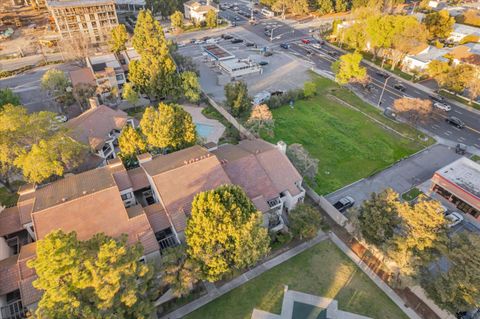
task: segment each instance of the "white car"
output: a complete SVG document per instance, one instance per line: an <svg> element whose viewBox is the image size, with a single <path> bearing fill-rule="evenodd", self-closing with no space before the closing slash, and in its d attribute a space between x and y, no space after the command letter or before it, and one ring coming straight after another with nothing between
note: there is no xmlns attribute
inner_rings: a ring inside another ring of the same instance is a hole
<svg viewBox="0 0 480 319"><path fill-rule="evenodd" d="M438 108L439 109L447 112L451 111L451 106L440 102L436 102L435 104L434 102L434 107Z"/></svg>
<svg viewBox="0 0 480 319"><path fill-rule="evenodd" d="M65 115L57 115L56 117L55 115L55 120L60 123L63 123L68 121L68 117Z"/></svg>
<svg viewBox="0 0 480 319"><path fill-rule="evenodd" d="M448 220L448 227L450 228L455 226L462 222L464 219L464 218L460 213L456 212L453 212L449 214L444 217Z"/></svg>

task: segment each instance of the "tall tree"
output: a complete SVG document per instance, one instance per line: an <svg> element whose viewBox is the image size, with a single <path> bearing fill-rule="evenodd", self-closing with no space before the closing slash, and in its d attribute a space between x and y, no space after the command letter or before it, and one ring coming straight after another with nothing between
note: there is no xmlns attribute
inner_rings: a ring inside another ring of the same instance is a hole
<svg viewBox="0 0 480 319"><path fill-rule="evenodd" d="M467 64L461 64L452 68L448 74L444 86L448 89L452 91L457 94L459 93L463 93L468 84L474 77L474 66Z"/></svg>
<svg viewBox="0 0 480 319"><path fill-rule="evenodd" d="M217 27L217 21L218 19L216 11L212 9L211 9L206 13L205 20L206 26L209 28L213 28Z"/></svg>
<svg viewBox="0 0 480 319"><path fill-rule="evenodd" d="M309 11L309 2L306 0L292 0L290 5L290 9L293 15L304 15L308 13Z"/></svg>
<svg viewBox="0 0 480 319"><path fill-rule="evenodd" d="M126 44L128 40L128 34L126 28L124 24L119 24L111 30L110 39L109 41L110 49L113 53L118 53L124 50L126 50Z"/></svg>
<svg viewBox="0 0 480 319"><path fill-rule="evenodd" d="M171 96L173 92L177 92L177 86L178 78L175 64L170 55L168 44L161 26L159 22L153 18L152 13L148 10L139 13L132 40L133 46L138 54L140 55L140 59L131 62L129 68L129 79L140 92L148 95L152 98L159 98Z"/></svg>
<svg viewBox="0 0 480 319"><path fill-rule="evenodd" d="M472 104L473 100L474 100L480 96L480 70L478 67L474 67L471 78L469 80L466 84L466 88L468 91L468 95L470 99L469 103Z"/></svg>
<svg viewBox="0 0 480 319"><path fill-rule="evenodd" d="M229 83L224 87L226 98L226 105L230 108L231 112L234 116L239 116L250 109L251 104L250 99L248 95L248 89L246 83L242 81L233 82Z"/></svg>
<svg viewBox="0 0 480 319"><path fill-rule="evenodd" d="M270 110L266 104L262 104L254 106L246 123L250 130L259 137L263 133L273 137L273 133L274 123L273 116Z"/></svg>
<svg viewBox="0 0 480 319"><path fill-rule="evenodd" d="M346 54L341 56L340 59L332 64L332 69L336 75L335 79L338 83L343 85L348 83L355 82L363 82L367 77L366 67L359 66L362 59L362 54L355 52L354 53Z"/></svg>
<svg viewBox="0 0 480 319"><path fill-rule="evenodd" d="M60 229L49 234L43 239L37 241L36 258L28 262L28 266L34 269L38 277L33 283L33 287L44 292L36 310L37 316L41 318L137 318L148 319L154 309L153 300L156 296L157 290L157 281L152 265L141 263L140 258L143 254L143 248L140 243L127 247L127 238L114 239L103 234L98 234L89 240L83 241L78 240L74 232L65 234Z"/></svg>
<svg viewBox="0 0 480 319"><path fill-rule="evenodd" d="M323 14L328 14L334 12L334 4L333 0L317 0L317 9L318 13Z"/></svg>
<svg viewBox="0 0 480 319"><path fill-rule="evenodd" d="M162 257L162 271L163 275L162 278L163 282L171 288L175 297L182 297L188 295L193 288L196 282L198 282L200 275L200 270L198 264L191 259L186 253L186 248L182 245L176 247L167 249L165 254Z"/></svg>
<svg viewBox="0 0 480 319"><path fill-rule="evenodd" d="M262 217L246 194L240 187L232 185L224 185L213 190L197 194L192 203L191 217L189 218L185 232L188 253L193 260L199 263L201 271L206 280L213 282L220 279L227 273L235 269L241 269L254 264L269 252L269 239L267 229L262 226Z"/></svg>
<svg viewBox="0 0 480 319"><path fill-rule="evenodd" d="M313 207L307 204L298 204L295 209L289 212L288 216L289 220L289 227L295 237L302 239L310 239L316 236L320 228L322 223L322 219L321 215L319 211Z"/></svg>
<svg viewBox="0 0 480 319"><path fill-rule="evenodd" d="M193 102L197 102L200 100L201 94L201 87L196 73L191 71L186 71L181 73L181 79L182 91L184 96L188 101Z"/></svg>
<svg viewBox="0 0 480 319"><path fill-rule="evenodd" d="M394 101L393 107L396 112L403 116L413 124L417 125L419 121L423 121L429 118L433 110L431 101L426 99L412 98L401 98Z"/></svg>
<svg viewBox="0 0 480 319"><path fill-rule="evenodd" d="M480 276L480 245L480 236L468 233L460 233L452 238L448 251L446 255L448 266L446 271L431 273L422 279L422 286L424 286L429 296L434 300L437 305L454 313L471 310L480 307Z"/></svg>
<svg viewBox="0 0 480 319"><path fill-rule="evenodd" d="M348 2L345 0L335 0L335 12L346 12L348 9Z"/></svg>
<svg viewBox="0 0 480 319"><path fill-rule="evenodd" d="M62 112L65 112L65 107L73 102L73 96L71 92L70 82L63 71L56 69L50 69L42 76L41 81L41 86L43 90L47 91L49 95L53 97L60 107Z"/></svg>
<svg viewBox="0 0 480 319"><path fill-rule="evenodd" d="M426 15L423 21L429 33L430 39L445 39L449 37L451 32L453 31L453 27L455 23L454 17L451 17L447 10L442 10L437 12L433 12Z"/></svg>
<svg viewBox="0 0 480 319"><path fill-rule="evenodd" d="M191 115L180 106L175 104L170 104L160 103L157 110L150 106L146 109L140 123L140 127L149 148L164 150L179 150L194 145L197 139L197 133Z"/></svg>
<svg viewBox="0 0 480 319"><path fill-rule="evenodd" d="M395 26L395 30L392 44L392 48L390 56L392 60L392 64L391 69L394 70L398 63L403 60L406 55L415 49L427 43L428 33L424 25L419 22L414 16L395 16L394 20Z"/></svg>
<svg viewBox="0 0 480 319"><path fill-rule="evenodd" d="M55 119L55 114L50 112L28 113L25 107L6 104L0 112L0 181L8 187L12 175L21 170L29 182L35 182L39 183L53 175L62 175L64 171L73 168L79 164L80 154L85 150L82 145L74 141L68 136L66 131Z"/></svg>
<svg viewBox="0 0 480 319"><path fill-rule="evenodd" d="M131 158L137 155L144 153L147 149L147 145L143 137L139 131L130 126L126 126L122 131L120 135L118 140L122 158Z"/></svg>
<svg viewBox="0 0 480 319"><path fill-rule="evenodd" d="M130 83L126 83L123 87L122 98L124 99L134 106L138 103L139 99L139 95L135 90L132 84Z"/></svg>
<svg viewBox="0 0 480 319"><path fill-rule="evenodd" d="M7 104L18 105L20 104L20 100L19 96L15 94L12 90L8 88L3 88L5 89L0 89L0 109L5 105Z"/></svg>
<svg viewBox="0 0 480 319"><path fill-rule="evenodd" d="M398 211L398 207L400 203L398 194L388 187L387 189L378 194L374 193L371 194L370 200L364 201L358 210L358 214L357 218L359 223L359 229L366 241L375 245L380 246L388 242L393 237L395 229L399 226L400 222Z"/></svg>
<svg viewBox="0 0 480 319"><path fill-rule="evenodd" d="M177 11L174 12L170 17L172 27L173 27L178 31L182 31L184 27L184 17L182 13L183 12Z"/></svg>
<svg viewBox="0 0 480 319"><path fill-rule="evenodd" d="M271 7L271 8L274 12L281 13L282 20L283 19L285 19L285 15L291 2L290 0L276 0Z"/></svg>
<svg viewBox="0 0 480 319"><path fill-rule="evenodd" d="M365 50L367 43L366 25L365 21L356 21L352 26L344 30L343 31L343 42L349 46L350 48L354 49L358 52Z"/></svg>
<svg viewBox="0 0 480 319"><path fill-rule="evenodd" d="M314 181L318 171L318 167L319 161L318 159L312 157L302 144L295 143L288 146L286 153L289 159L300 173L303 177L310 181Z"/></svg>
<svg viewBox="0 0 480 319"><path fill-rule="evenodd" d="M95 96L97 88L97 87L92 84L86 83L81 83L79 84L74 86L72 93L73 93L73 96L79 105L82 111L83 111L89 108L89 99Z"/></svg>
<svg viewBox="0 0 480 319"><path fill-rule="evenodd" d="M394 18L389 15L384 15L374 14L366 19L366 25L365 30L369 42L373 52L373 57L375 60L381 49L388 49L392 47L394 34L395 30L394 23Z"/></svg>
<svg viewBox="0 0 480 319"><path fill-rule="evenodd" d="M440 87L443 87L447 81L448 75L452 68L449 64L448 62L441 61L437 60L433 60L427 65L426 74L430 77L434 79Z"/></svg>

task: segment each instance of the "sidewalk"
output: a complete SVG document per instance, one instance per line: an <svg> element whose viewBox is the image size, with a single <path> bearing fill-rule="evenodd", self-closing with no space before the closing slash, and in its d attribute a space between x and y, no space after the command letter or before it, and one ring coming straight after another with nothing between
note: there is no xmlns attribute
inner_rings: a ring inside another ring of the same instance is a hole
<svg viewBox="0 0 480 319"><path fill-rule="evenodd" d="M278 265L286 261L312 247L324 240L330 238L326 234L320 231L318 235L313 239L307 242L305 242L279 255L248 271L219 288L212 285L207 284L208 290L207 294L191 302L168 314L159 319L174 319L181 318L234 289L240 286Z"/></svg>

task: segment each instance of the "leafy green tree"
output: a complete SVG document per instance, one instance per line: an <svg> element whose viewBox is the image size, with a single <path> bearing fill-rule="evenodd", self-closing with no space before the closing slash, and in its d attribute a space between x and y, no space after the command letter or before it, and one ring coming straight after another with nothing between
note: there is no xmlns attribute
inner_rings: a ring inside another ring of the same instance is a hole
<svg viewBox="0 0 480 319"><path fill-rule="evenodd" d="M318 172L318 168L319 160L312 157L302 144L295 143L288 146L286 154L292 163L300 173L303 177L310 181L314 181L316 176Z"/></svg>
<svg viewBox="0 0 480 319"><path fill-rule="evenodd" d="M308 81L304 83L303 91L305 98L309 98L315 96L317 93L317 88L315 83L311 81Z"/></svg>
<svg viewBox="0 0 480 319"><path fill-rule="evenodd" d="M248 89L246 83L242 81L233 82L229 83L224 87L226 98L226 105L230 108L231 112L234 116L239 116L250 109L251 104L250 99L248 95Z"/></svg>
<svg viewBox="0 0 480 319"><path fill-rule="evenodd" d="M130 126L126 126L122 131L120 135L118 140L121 153L122 157L131 158L137 155L144 153L147 149L147 145L143 137L139 131Z"/></svg>
<svg viewBox="0 0 480 319"><path fill-rule="evenodd" d="M42 76L41 81L41 85L42 89L46 91L51 96L52 96L59 105L62 111L65 112L65 107L73 102L73 96L71 92L69 92L70 86L70 82L63 71L56 69L50 69Z"/></svg>
<svg viewBox="0 0 480 319"><path fill-rule="evenodd" d="M253 265L269 252L269 239L267 229L262 226L262 215L255 207L244 191L240 187L233 185L224 185L213 190L200 193L196 195L192 203L191 217L189 218L185 232L188 255L200 265L201 273L205 279L212 282L220 279L229 272L235 269L241 269Z"/></svg>
<svg viewBox="0 0 480 319"><path fill-rule="evenodd" d="M395 34L395 25L393 16L387 15L372 14L371 16L366 19L366 23L365 30L369 42L373 52L373 57L375 60L378 54L381 49L389 49L392 47L394 34Z"/></svg>
<svg viewBox="0 0 480 319"><path fill-rule="evenodd" d="M49 233L44 239L37 240L36 257L28 262L28 266L34 269L38 277L33 283L33 287L44 292L35 314L41 318L141 318L145 319L149 318L154 309L153 300L156 296L157 289L155 273L152 265L141 263L140 258L143 254L143 248L140 243L128 247L126 235L116 240L101 233L86 241L80 241L74 232L66 234L59 230Z"/></svg>
<svg viewBox="0 0 480 319"><path fill-rule="evenodd" d="M168 44L161 26L159 22L153 18L152 13L148 10L139 13L132 40L133 46L138 54L140 55L140 59L131 62L129 68L129 79L139 92L146 94L152 98L159 98L171 96L173 92L177 92L178 77L176 71L176 67L174 62L170 55Z"/></svg>
<svg viewBox="0 0 480 319"><path fill-rule="evenodd" d="M437 60L433 60L427 65L426 74L430 77L434 79L435 79L439 86L443 87L446 83L447 81L448 75L452 68L449 64L448 62L445 62Z"/></svg>
<svg viewBox="0 0 480 319"><path fill-rule="evenodd" d="M358 211L358 216L359 228L366 241L375 245L380 246L388 242L393 237L395 228L399 227L400 221L397 209L400 203L398 194L388 187L387 189L378 194L372 192L370 200L364 201Z"/></svg>
<svg viewBox="0 0 480 319"><path fill-rule="evenodd" d="M272 4L271 8L274 12L281 13L282 19L285 19L285 15L291 2L290 0L277 0Z"/></svg>
<svg viewBox="0 0 480 319"><path fill-rule="evenodd" d="M453 31L453 27L455 23L454 17L451 17L447 10L442 10L437 12L433 12L426 15L423 21L429 33L431 39L445 39L449 37L451 32Z"/></svg>
<svg viewBox="0 0 480 319"><path fill-rule="evenodd" d="M86 149L81 144L74 141L68 136L66 130L56 122L54 113L48 112L28 113L25 107L7 104L0 111L0 180L8 189L11 177L20 170L29 181L38 183L48 178L52 175L62 175L64 171L73 168L79 164L80 154Z"/></svg>
<svg viewBox="0 0 480 319"><path fill-rule="evenodd" d="M441 204L437 201L425 199L427 198L421 195L416 203L412 205L405 203L400 204L397 209L399 217L401 218L401 231L393 236L390 247L387 251L390 258L395 261L399 269L400 274L410 276L418 272L419 267L427 265L435 256L439 251L444 251L447 240L446 229L446 221L442 211Z"/></svg>
<svg viewBox="0 0 480 319"><path fill-rule="evenodd" d="M180 106L175 104L170 104L160 103L157 109L150 107L146 109L140 123L140 127L149 148L164 150L179 150L194 145L197 139L197 133L191 115Z"/></svg>
<svg viewBox="0 0 480 319"><path fill-rule="evenodd" d="M3 89L0 89L0 108L7 104L18 105L20 104L20 100L19 96L14 93L11 89L7 88Z"/></svg>
<svg viewBox="0 0 480 319"><path fill-rule="evenodd" d="M126 50L126 44L128 40L128 34L126 28L124 24L119 24L111 30L111 34L109 42L110 48L110 50L114 53L118 53L122 51Z"/></svg>
<svg viewBox="0 0 480 319"><path fill-rule="evenodd" d="M352 26L348 28L343 31L343 42L353 49L357 50L358 52L363 50L366 48L367 42L366 25L365 21L357 21Z"/></svg>
<svg viewBox="0 0 480 319"><path fill-rule="evenodd" d="M123 86L123 90L122 97L124 99L134 106L138 103L139 99L139 95L135 90L132 84L131 83L127 83Z"/></svg>
<svg viewBox="0 0 480 319"><path fill-rule="evenodd" d="M174 12L170 17L172 27L173 27L178 31L179 31L183 30L184 26L184 18L183 14L179 11L178 10Z"/></svg>
<svg viewBox="0 0 480 319"><path fill-rule="evenodd" d="M292 0L291 3L290 7L290 11L295 15L303 15L308 13L309 11L309 4L307 0Z"/></svg>
<svg viewBox="0 0 480 319"><path fill-rule="evenodd" d="M201 87L196 73L191 71L186 71L181 73L181 77L182 91L186 99L191 102L197 102L200 100L201 94Z"/></svg>
<svg viewBox="0 0 480 319"><path fill-rule="evenodd" d="M185 247L183 245L172 248L168 248L162 258L162 272L163 274L162 278L163 282L171 288L175 297L182 297L188 295L198 281L199 281L200 269L197 263L195 262L187 255Z"/></svg>
<svg viewBox="0 0 480 319"><path fill-rule="evenodd" d="M365 67L359 66L362 59L362 54L355 52L354 53L346 54L341 56L340 59L332 64L332 69L336 75L335 79L338 83L343 85L348 83L355 82L360 82L365 81L367 76L367 72Z"/></svg>
<svg viewBox="0 0 480 319"><path fill-rule="evenodd" d="M289 212L288 216L289 222L289 227L293 235L301 239L309 239L314 238L317 234L321 226L322 222L322 218L319 211L310 205L306 204L298 204L296 208Z"/></svg>
<svg viewBox="0 0 480 319"><path fill-rule="evenodd" d="M317 11L321 14L328 14L334 12L334 4L333 0L317 0L317 4L316 2L317 7Z"/></svg>
<svg viewBox="0 0 480 319"><path fill-rule="evenodd" d="M390 50L390 57L392 61L391 69L394 70L398 63L403 60L406 55L415 49L427 43L428 33L424 25L419 22L414 16L394 16L394 34L392 44L392 50Z"/></svg>
<svg viewBox="0 0 480 319"><path fill-rule="evenodd" d="M346 12L348 9L348 2L345 0L335 0L335 12Z"/></svg>
<svg viewBox="0 0 480 319"><path fill-rule="evenodd" d="M452 238L446 257L448 260L448 270L445 272L439 272L431 273L422 278L422 286L424 286L429 296L441 307L448 310L452 313L456 313L462 311L468 311L480 307L480 291L478 288L480 285L480 269L474 265L480 265L480 237L474 234L460 233Z"/></svg>
<svg viewBox="0 0 480 319"><path fill-rule="evenodd" d="M205 20L206 26L209 28L213 28L217 27L217 19L218 19L216 11L212 9L211 9L206 13Z"/></svg>
<svg viewBox="0 0 480 319"><path fill-rule="evenodd" d="M448 89L452 91L457 94L463 92L471 80L474 76L474 66L467 64L461 64L452 68L448 74L444 86Z"/></svg>
<svg viewBox="0 0 480 319"><path fill-rule="evenodd" d="M97 88L97 87L91 84L87 83L80 83L74 87L72 92L73 96L79 105L82 111L83 111L89 108L89 99L95 96Z"/></svg>

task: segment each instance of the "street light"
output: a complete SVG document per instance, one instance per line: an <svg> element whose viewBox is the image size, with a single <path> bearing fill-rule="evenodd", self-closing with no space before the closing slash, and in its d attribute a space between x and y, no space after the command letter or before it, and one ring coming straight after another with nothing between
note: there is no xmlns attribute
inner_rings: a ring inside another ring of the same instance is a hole
<svg viewBox="0 0 480 319"><path fill-rule="evenodd" d="M274 41L273 40L273 34L274 30L275 30L281 27L282 26L278 26L273 28L272 27L270 34L270 42Z"/></svg>
<svg viewBox="0 0 480 319"><path fill-rule="evenodd" d="M389 79L391 76L390 74L385 80L385 81L380 97L378 102L377 107L381 107L380 106L384 92L386 88L387 83Z"/></svg>

